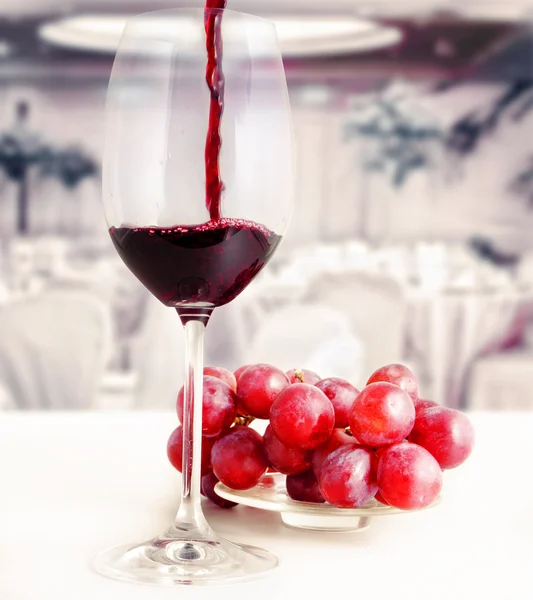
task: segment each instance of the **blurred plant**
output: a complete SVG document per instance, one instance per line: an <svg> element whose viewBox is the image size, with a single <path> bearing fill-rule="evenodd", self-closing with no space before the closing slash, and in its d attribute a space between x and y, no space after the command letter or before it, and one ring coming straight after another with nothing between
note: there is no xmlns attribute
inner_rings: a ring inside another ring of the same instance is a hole
<svg viewBox="0 0 533 600"><path fill-rule="evenodd" d="M17 232L24 235L28 232L29 214L29 176L32 169L36 169L41 177L51 177L57 179L66 187L71 189L77 186L85 178L97 175L99 171L96 162L81 149L73 147L62 149L55 149L41 141L37 135L28 130L27 125L29 113L29 106L24 102L19 102L16 107L16 116L15 123L11 130L0 135L0 165L8 179L18 184L17 211Z"/></svg>
<svg viewBox="0 0 533 600"><path fill-rule="evenodd" d="M454 124L447 139L447 146L453 152L463 155L470 154L476 150L482 139L494 132L504 119L516 124L524 119L533 108L533 80L518 80L506 85L504 89L497 99L485 107L481 107L463 117ZM533 154L525 159L525 163L518 173L510 180L508 187L509 191L525 200L526 207L533 210Z"/></svg>
<svg viewBox="0 0 533 600"><path fill-rule="evenodd" d="M59 150L55 151L49 148L44 149L40 161L41 173L44 177L53 177L60 180L66 188L75 188L84 178L97 175L98 169L94 160L85 153L82 149L75 147L71 147L64 150Z"/></svg>
<svg viewBox="0 0 533 600"><path fill-rule="evenodd" d="M494 265L502 268L515 266L520 259L520 255L505 252L497 248L497 246L494 241L484 237L474 236L469 241L469 245L473 252L481 259Z"/></svg>
<svg viewBox="0 0 533 600"><path fill-rule="evenodd" d="M511 192L524 199L526 205L529 209L533 209L533 156L529 156L524 167L511 181L509 185L509 188Z"/></svg>
<svg viewBox="0 0 533 600"><path fill-rule="evenodd" d="M533 82L529 80L519 80L507 85L501 95L494 101L487 106L481 107L460 118L452 127L446 141L448 149L456 153L464 155L474 152L478 146L482 138L490 134L496 129L503 117L509 115L512 120L517 122L524 118L533 107ZM512 107L514 111L510 112Z"/></svg>
<svg viewBox="0 0 533 600"><path fill-rule="evenodd" d="M384 172L390 176L394 186L401 187L412 172L432 166L435 161L434 153L444 137L444 132L432 116L428 115L424 110L413 104L409 88L394 83L383 92L356 106L354 118L345 126L345 140L350 140L356 137L365 138L375 142L364 164L365 168L370 171Z"/></svg>

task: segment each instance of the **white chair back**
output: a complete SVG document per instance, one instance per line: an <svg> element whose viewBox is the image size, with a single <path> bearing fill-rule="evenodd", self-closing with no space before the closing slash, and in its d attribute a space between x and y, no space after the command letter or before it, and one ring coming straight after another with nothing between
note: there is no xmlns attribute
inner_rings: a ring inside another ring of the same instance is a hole
<svg viewBox="0 0 533 600"><path fill-rule="evenodd" d="M249 356L249 363L263 362L270 363L284 370L295 368L307 368L315 371L324 377L336 376L348 379L356 384L360 382L363 349L361 343L351 330L350 323L343 314L327 306L318 304L304 305L293 304L268 315L253 341Z"/></svg>
<svg viewBox="0 0 533 600"><path fill-rule="evenodd" d="M177 394L183 382L184 376L185 352L185 336L176 311L163 305L154 297L150 296L147 300L144 319L139 331L132 341L131 346L131 367L137 378L137 386L135 391L134 408L153 410L172 410L175 406Z"/></svg>
<svg viewBox="0 0 533 600"><path fill-rule="evenodd" d="M533 286L533 252L528 252L522 256L521 260L517 267L516 272L516 276L518 281L529 286Z"/></svg>
<svg viewBox="0 0 533 600"><path fill-rule="evenodd" d="M68 249L68 239L54 236L41 236L35 240L34 244L35 252L34 262L36 271L47 276L56 277L60 276L66 268L66 261Z"/></svg>
<svg viewBox="0 0 533 600"><path fill-rule="evenodd" d="M183 384L185 365L185 337L182 325L175 310L165 306L151 295L147 300L144 319L138 332L131 343L131 368L137 379L134 403L134 408L147 409L174 409L177 393ZM207 328L205 339L205 364L225 367L229 369L236 369L245 358L245 346L246 328L242 321L244 317L240 310L239 297L235 301L214 311Z"/></svg>
<svg viewBox="0 0 533 600"><path fill-rule="evenodd" d="M50 292L8 304L0 310L0 380L15 404L16 409L85 409L93 406L111 350L111 320L109 312L102 303L89 294L73 291L64 291L60 293Z"/></svg>
<svg viewBox="0 0 533 600"><path fill-rule="evenodd" d="M376 369L383 365L402 360L404 351L405 322L407 305L401 288L392 278L356 272L340 274L328 274L317 279L310 285L308 298L342 314L350 324L350 330L363 343L364 349L363 373L368 376Z"/></svg>

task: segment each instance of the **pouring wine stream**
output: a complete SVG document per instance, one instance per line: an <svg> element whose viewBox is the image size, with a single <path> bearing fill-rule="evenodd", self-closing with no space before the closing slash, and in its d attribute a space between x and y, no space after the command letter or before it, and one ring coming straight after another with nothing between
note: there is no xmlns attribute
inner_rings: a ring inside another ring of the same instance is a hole
<svg viewBox="0 0 533 600"><path fill-rule="evenodd" d="M217 220L221 218L221 195L224 187L220 176L219 159L222 140L220 130L222 116L224 109L224 94L225 80L222 63L223 49L222 32L221 28L223 16L223 12L214 12L210 9L226 9L227 0L206 0L205 19L207 57L206 80L210 93L210 105L209 122L206 140L205 153L206 187L206 204L211 220Z"/></svg>

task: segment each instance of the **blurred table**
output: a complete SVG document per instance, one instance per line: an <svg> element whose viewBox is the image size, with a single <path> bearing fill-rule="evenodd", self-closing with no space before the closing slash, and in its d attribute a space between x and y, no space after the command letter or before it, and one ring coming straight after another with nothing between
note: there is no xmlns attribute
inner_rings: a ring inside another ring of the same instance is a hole
<svg viewBox="0 0 533 600"><path fill-rule="evenodd" d="M506 345L517 344L529 319L533 319L533 289L513 287L504 290L481 288L470 289L446 289L436 292L412 289L408 292L409 310L406 328L407 343L419 376L424 383L423 394L440 403L456 408L467 406L465 395L467 377L475 359L485 354L505 349Z"/></svg>
<svg viewBox="0 0 533 600"><path fill-rule="evenodd" d="M408 308L404 328L405 354L396 359L406 361L414 368L420 381L422 394L443 404L457 408L466 406L464 395L469 371L476 358L488 352L501 350L513 336L518 340L528 321L533 319L533 287L505 280L491 286L470 280L448 285L430 285L426 282L398 281ZM288 271L277 277L266 275L251 287L250 297L264 311L257 322L268 320L269 313L289 304L304 303L306 295L316 282L317 272L301 270ZM357 271L347 271L342 275L347 283L351 277L357 277L362 273ZM346 307L347 312L361 309L355 297L353 305ZM381 277L391 279L390 275L381 273Z"/></svg>
<svg viewBox="0 0 533 600"><path fill-rule="evenodd" d="M4 413L0 415L0 469L2 476L0 499L0 597L11 600L136 600L229 598L246 600L264 598L280 600L335 598L354 595L361 598L415 600L494 598L501 600L530 600L533 596L531 549L533 545L533 482L529 475L533 444L533 414L473 414L478 444L469 462L458 470L446 473L442 504L433 510L374 519L368 530L355 534L329 534L295 530L282 526L279 515L242 507L227 512L206 503L206 516L216 530L230 539L266 547L280 557L280 567L265 579L232 587L163 589L119 583L102 577L91 571L91 558L101 549L114 544L148 538L164 529L174 516L178 495L178 476L167 463L165 452L166 438L176 423L173 413L67 413Z"/></svg>

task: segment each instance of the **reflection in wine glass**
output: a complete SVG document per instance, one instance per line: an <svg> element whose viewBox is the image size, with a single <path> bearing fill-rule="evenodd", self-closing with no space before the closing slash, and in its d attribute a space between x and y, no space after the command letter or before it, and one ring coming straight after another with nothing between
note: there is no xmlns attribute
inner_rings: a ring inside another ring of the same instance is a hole
<svg viewBox="0 0 533 600"><path fill-rule="evenodd" d="M261 270L279 245L290 216L293 190L292 127L285 77L274 26L267 21L231 11L182 9L140 15L128 20L114 64L106 108L106 146L103 170L103 193L106 216L115 248L131 271L165 305L176 309L184 326L187 342L183 426L183 470L181 504L175 521L161 536L140 544L117 547L102 553L95 564L102 574L125 580L168 585L217 583L252 577L274 567L278 559L262 549L234 544L217 536L206 522L200 504L200 453L202 428L203 334L213 309L235 299ZM220 59L223 39L223 70L213 72L224 92L224 109L220 132L222 141L220 158L221 190L220 219L213 208L217 201L207 184L216 166L205 160L207 124L212 121L212 95L206 84L206 41L204 17L214 18L220 27L214 29L216 50ZM156 27L162 17L176 24L176 29Z"/></svg>

